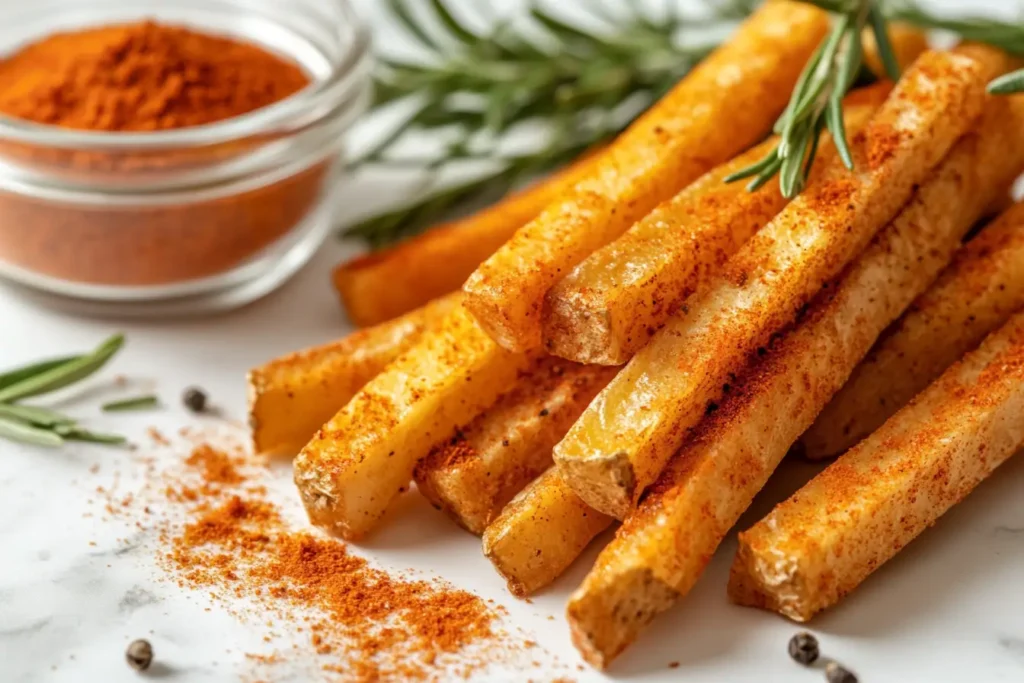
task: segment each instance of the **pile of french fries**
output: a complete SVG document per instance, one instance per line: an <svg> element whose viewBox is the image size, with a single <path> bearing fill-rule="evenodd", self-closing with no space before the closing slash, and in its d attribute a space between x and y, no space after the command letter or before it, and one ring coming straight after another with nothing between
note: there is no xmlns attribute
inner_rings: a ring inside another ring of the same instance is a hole
<svg viewBox="0 0 1024 683"><path fill-rule="evenodd" d="M848 170L827 143L804 193L788 202L773 181L753 193L722 178L765 154L767 136L803 66L828 29L828 15L804 3L766 3L735 34L617 140L575 166L490 210L336 271L337 282L357 321L376 323L343 340L273 361L250 374L251 417L256 450L294 455L295 481L312 522L351 541L365 537L410 483L463 528L482 537L483 551L519 597L553 583L602 531L623 522L567 605L573 640L588 663L605 668L654 618L690 591L722 541L789 452L839 459L752 528L742 533L727 592L735 602L772 610L801 622L837 602L1024 445L1024 204L1013 205L965 243L965 235L1005 203L1008 189L1024 167L1024 98L989 97L985 84L1014 66L1007 55L974 44L930 52L917 32L900 30L892 36L906 65L902 79L853 92L844 106L855 170ZM438 254L460 252L449 270Z"/></svg>

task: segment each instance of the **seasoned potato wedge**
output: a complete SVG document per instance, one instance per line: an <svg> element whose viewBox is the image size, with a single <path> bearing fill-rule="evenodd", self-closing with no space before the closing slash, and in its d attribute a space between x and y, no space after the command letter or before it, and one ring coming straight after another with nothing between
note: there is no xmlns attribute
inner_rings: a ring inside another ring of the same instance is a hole
<svg viewBox="0 0 1024 683"><path fill-rule="evenodd" d="M510 592L519 597L525 597L548 585L564 572L595 537L613 523L612 519L589 508L561 479L556 469L552 467L517 495L483 533L483 552L507 581Z"/></svg>
<svg viewBox="0 0 1024 683"><path fill-rule="evenodd" d="M333 281L352 322L360 327L378 324L419 307L429 300L457 291L476 267L512 236L516 230L537 216L541 211L582 177L593 162L594 155L589 155L557 173L505 198L469 217L440 225L387 249L376 251L341 264L334 270Z"/></svg>
<svg viewBox="0 0 1024 683"><path fill-rule="evenodd" d="M1009 66L1006 56L996 51L972 47L950 52L927 52L910 68L866 128L850 140L856 168L851 173L836 159L825 169L822 181L811 185L747 243L715 278L641 350L598 396L555 450L555 460L565 481L594 508L621 519L629 513L643 489L652 483L712 402L718 399L751 354L769 342L829 280L833 279L903 207L915 189L976 120L986 100L985 83Z"/></svg>
<svg viewBox="0 0 1024 683"><path fill-rule="evenodd" d="M834 605L973 490L1024 443L1024 311L1017 314L889 420L739 538L739 547L729 581L729 596L739 604L772 610L797 621L805 621L821 610Z"/></svg>
<svg viewBox="0 0 1024 683"><path fill-rule="evenodd" d="M745 183L726 184L723 178L762 159L779 142L775 137L709 172L648 214L617 239L589 256L546 294L543 323L545 348L549 353L578 362L617 365L627 362L676 311L699 286L720 270L727 260L758 230L770 221L787 203L775 178L755 192L749 192ZM890 84L880 84L856 95L857 104L845 107L848 129L859 130L890 91ZM830 144L823 145L816 168L820 170L834 152Z"/></svg>
<svg viewBox="0 0 1024 683"><path fill-rule="evenodd" d="M518 232L470 276L464 287L468 306L484 327L503 347L520 351L542 346L541 311L545 292L594 250L610 242L657 205L713 167L742 151L764 135L783 108L803 66L826 31L829 19L821 10L794 2L782 1L765 4L735 32L731 40L709 56L604 151L590 173Z"/></svg>
<svg viewBox="0 0 1024 683"><path fill-rule="evenodd" d="M515 495L552 465L551 450L596 394L614 375L618 368L579 365L561 359L545 357L517 380L513 388L503 395L494 406L460 429L455 438L435 447L429 455L416 466L415 478L418 488L432 504L442 510L470 532L480 535Z"/></svg>
<svg viewBox="0 0 1024 683"><path fill-rule="evenodd" d="M289 354L252 370L248 374L249 423L255 452L294 456L329 419L390 362L418 341L425 331L433 329L461 300L461 294L451 294L398 318L354 333L338 341Z"/></svg>
<svg viewBox="0 0 1024 683"><path fill-rule="evenodd" d="M892 223L883 229L835 286L818 295L805 317L770 348L731 388L720 409L700 423L694 436L675 456L600 557L580 588L571 596L568 612L574 640L588 662L603 668L638 636L649 621L690 591L721 542L804 429L845 380L876 337L935 276L956 250L961 238L1024 161L1024 104L992 99L976 135L963 138Z"/></svg>
<svg viewBox="0 0 1024 683"><path fill-rule="evenodd" d="M358 539L371 530L393 498L410 483L417 461L428 454L431 448L491 405L530 363L529 356L510 353L495 344L462 306L455 307L434 330L424 334L419 342L386 367L384 371L367 383L314 437L294 461L294 477L311 522L348 539Z"/></svg>
<svg viewBox="0 0 1024 683"><path fill-rule="evenodd" d="M1024 203L1009 210L964 247L954 262L940 278L880 340L801 440L802 450L809 458L820 459L840 454L875 430L954 362L1007 320L1012 313L1024 306Z"/></svg>

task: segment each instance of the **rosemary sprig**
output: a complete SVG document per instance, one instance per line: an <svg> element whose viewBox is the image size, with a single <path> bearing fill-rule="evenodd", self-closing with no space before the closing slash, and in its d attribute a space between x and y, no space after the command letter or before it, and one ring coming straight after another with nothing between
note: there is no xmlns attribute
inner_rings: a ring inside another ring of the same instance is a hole
<svg viewBox="0 0 1024 683"><path fill-rule="evenodd" d="M528 17L496 22L488 31L480 31L455 14L442 0L432 0L414 14L410 0L387 0L391 16L425 56L416 62L383 57L376 78L378 107L406 98L416 103L415 111L354 164L427 167L430 175L417 199L405 207L348 228L344 233L380 246L434 223L468 200L502 195L531 176L550 171L619 133L638 114L675 84L714 47L732 25L750 13L760 0L705 0L702 13L686 13L677 7L663 16L648 15L628 1L591 0L584 6L590 15L580 24L570 23L542 7L532 6ZM454 135L459 138L426 164L400 155L400 144L409 133L437 140ZM461 162L482 159L492 162L489 170L473 181L446 188L438 184L439 170ZM546 140L529 151L510 154L505 143L516 127L540 124Z"/></svg>
<svg viewBox="0 0 1024 683"><path fill-rule="evenodd" d="M994 80L989 84L988 89L990 93L1002 95L1012 94L1024 92L1024 68L1007 74Z"/></svg>
<svg viewBox="0 0 1024 683"><path fill-rule="evenodd" d="M88 377L100 369L124 346L124 335L114 335L105 341L91 353L54 359L30 364L0 374L0 438L49 447L57 447L70 440L109 444L119 444L125 441L122 436L93 432L82 427L75 419L47 408L22 404L17 401L58 390Z"/></svg>
<svg viewBox="0 0 1024 683"><path fill-rule="evenodd" d="M804 187L817 153L821 134L827 128L832 135L839 155L848 168L853 169L853 160L848 144L843 119L842 100L855 82L863 65L863 37L866 28L870 28L878 45L879 55L889 77L895 80L899 78L899 68L886 29L885 19L872 0L805 0L837 15L831 32L809 61L798 80L788 105L776 123L774 130L780 137L779 143L764 159L727 177L727 183L753 177L748 187L752 190L761 187L778 173L781 191L788 199L797 195Z"/></svg>
<svg viewBox="0 0 1024 683"><path fill-rule="evenodd" d="M115 335L104 342L92 353L74 358L66 362L28 376L0 390L0 403L11 402L37 395L54 391L86 378L101 368L124 344L124 335ZM36 365L41 368L45 363Z"/></svg>
<svg viewBox="0 0 1024 683"><path fill-rule="evenodd" d="M697 16L673 9L660 18L646 15L627 0L611 9L609 0L592 0L586 6L592 16L585 26L570 24L548 11L534 6L526 22L500 21L487 31L478 30L452 12L443 0L430 0L427 12L412 12L413 0L387 0L392 16L427 56L417 63L383 58L376 79L379 106L409 97L416 109L355 164L426 168L429 176L416 200L401 208L352 226L344 232L379 247L447 217L454 207L503 194L529 177L562 166L582 151L617 134L639 113L687 73L718 42L690 43L678 39L688 28L705 32L730 25L752 12L760 0L705 0L705 12ZM942 30L1024 56L1024 24L980 18L948 18L933 15L911 0L802 0L835 14L835 27L808 65L775 129L782 141L767 157L729 179L753 178L749 186L757 188L778 173L783 192L790 198L804 188L824 130L831 132L844 165L853 166L842 118L842 97L864 77L862 40L866 29L872 32L888 77L896 80L899 70L885 26L893 19L928 29ZM526 154L509 155L500 144L510 130L528 121L540 122L550 134L549 142ZM434 139L457 138L438 156L426 160L401 156L396 152L411 131ZM492 161L491 170L470 182L444 187L438 183L441 169L464 160ZM993 81L991 93L1024 92L1024 70ZM623 115L623 101L633 104Z"/></svg>
<svg viewBox="0 0 1024 683"><path fill-rule="evenodd" d="M102 405L101 409L106 412L119 412L144 409L152 408L159 405L158 397L154 395L145 395L137 397L108 402Z"/></svg>

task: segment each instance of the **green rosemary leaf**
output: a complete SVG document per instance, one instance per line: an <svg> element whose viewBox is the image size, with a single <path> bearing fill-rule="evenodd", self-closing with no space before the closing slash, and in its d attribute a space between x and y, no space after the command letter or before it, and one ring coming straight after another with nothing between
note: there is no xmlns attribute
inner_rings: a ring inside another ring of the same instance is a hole
<svg viewBox="0 0 1024 683"><path fill-rule="evenodd" d="M80 358L82 356L69 356L61 358L53 359L34 363L7 371L0 375L0 389L3 389L13 384L15 384L39 374L47 372L55 368Z"/></svg>
<svg viewBox="0 0 1024 683"><path fill-rule="evenodd" d="M781 156L776 155L767 167L753 180L747 185L747 189L752 192L758 190L768 182L779 172L784 160Z"/></svg>
<svg viewBox="0 0 1024 683"><path fill-rule="evenodd" d="M757 176L774 164L778 159L778 148L776 147L767 155L759 161L743 169L737 171L725 177L724 182L730 183L750 177Z"/></svg>
<svg viewBox="0 0 1024 683"><path fill-rule="evenodd" d="M464 44L474 42L480 38L457 20L442 0L431 0L431 4L436 15L442 23L454 37Z"/></svg>
<svg viewBox="0 0 1024 683"><path fill-rule="evenodd" d="M101 409L106 412L117 412L153 408L159 405L158 397L154 395L146 395L127 399L109 402L102 405Z"/></svg>
<svg viewBox="0 0 1024 683"><path fill-rule="evenodd" d="M58 428L56 430L59 436L65 440L110 445L120 445L126 443L127 439L123 436L115 434L96 432L79 428L66 429Z"/></svg>
<svg viewBox="0 0 1024 683"><path fill-rule="evenodd" d="M993 94L1003 95L1008 94L1014 94L1024 92L1024 68L1004 75L991 82L988 87L988 91Z"/></svg>
<svg viewBox="0 0 1024 683"><path fill-rule="evenodd" d="M42 428L51 428L60 425L74 425L76 421L74 419L51 410L34 406L0 403L0 418L8 418L21 421Z"/></svg>
<svg viewBox="0 0 1024 683"><path fill-rule="evenodd" d="M61 436L52 431L34 426L0 415L0 437L11 440L34 445L55 448L60 446L65 442Z"/></svg>
<svg viewBox="0 0 1024 683"><path fill-rule="evenodd" d="M847 168L852 171L854 166L851 150L850 150L844 125L841 99L834 97L829 100L826 112L826 122L828 130L831 132L836 149L842 161Z"/></svg>
<svg viewBox="0 0 1024 683"><path fill-rule="evenodd" d="M848 52L847 58L840 63L836 78L836 82L831 99L838 99L841 108L842 96L850 90L858 79L859 74L863 67L863 44L859 35L852 31L847 33L844 47Z"/></svg>
<svg viewBox="0 0 1024 683"><path fill-rule="evenodd" d="M410 11L404 0L388 0L387 6L406 31L413 36L425 47L435 50L439 49L437 42L418 24L415 18Z"/></svg>
<svg viewBox="0 0 1024 683"><path fill-rule="evenodd" d="M900 67L890 40L886 21L877 4L872 4L868 12L868 20L871 25L879 56L889 79L895 82L900 78Z"/></svg>
<svg viewBox="0 0 1024 683"><path fill-rule="evenodd" d="M803 170L806 151L814 126L806 123L801 126L801 130L794 137L793 149L799 152L784 158L779 171L780 179L780 188L783 195L787 197L792 197L799 193L803 186L803 180L800 174Z"/></svg>
<svg viewBox="0 0 1024 683"><path fill-rule="evenodd" d="M534 5L530 10L530 16L540 24L558 39L570 45L574 43L590 46L601 45L605 47L614 47L614 44L605 41L593 34L589 34L581 29L575 27L557 18Z"/></svg>
<svg viewBox="0 0 1024 683"><path fill-rule="evenodd" d="M806 91L809 82L817 70L818 65L821 61L824 50L824 45L817 48L799 76L792 95L786 107L773 127L774 134L781 134L786 123L793 117L793 113L802 95Z"/></svg>
<svg viewBox="0 0 1024 683"><path fill-rule="evenodd" d="M83 379L100 369L124 345L124 336L118 333L101 344L94 352L19 381L0 390L0 402L10 402L60 389Z"/></svg>

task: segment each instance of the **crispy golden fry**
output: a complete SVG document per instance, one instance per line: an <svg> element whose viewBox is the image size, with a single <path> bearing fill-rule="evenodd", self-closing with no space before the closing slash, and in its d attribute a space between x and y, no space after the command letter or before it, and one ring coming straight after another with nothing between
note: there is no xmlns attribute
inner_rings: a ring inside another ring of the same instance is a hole
<svg viewBox="0 0 1024 683"><path fill-rule="evenodd" d="M458 290L475 268L511 237L516 230L534 218L549 204L582 177L593 162L594 155L588 155L563 170L505 198L469 217L440 225L390 248L368 254L340 264L333 272L333 281L352 322L359 326L374 325L413 310L432 299Z"/></svg>
<svg viewBox="0 0 1024 683"><path fill-rule="evenodd" d="M295 480L312 523L353 540L370 531L392 499L410 483L415 465L435 445L494 403L504 388L531 362L528 356L506 352L489 338L461 305L448 314L443 321L360 390L315 436L294 461Z"/></svg>
<svg viewBox="0 0 1024 683"><path fill-rule="evenodd" d="M494 406L461 429L459 437L434 448L429 456L416 465L415 478L418 488L433 505L445 512L468 531L480 535L517 493L552 465L551 451L590 401L613 376L617 368L578 365L561 359L546 357L539 360L536 366L517 380L513 389L504 394Z"/></svg>
<svg viewBox="0 0 1024 683"><path fill-rule="evenodd" d="M553 466L516 496L483 533L483 552L507 581L510 592L519 597L524 597L548 585L564 572L594 538L613 523L612 519L588 507L561 479Z"/></svg>
<svg viewBox="0 0 1024 683"><path fill-rule="evenodd" d="M842 453L876 429L915 395L1024 305L1024 203L1011 209L966 245L956 259L930 290L920 297L901 320L887 331L801 440L803 452L812 459L821 459Z"/></svg>
<svg viewBox="0 0 1024 683"><path fill-rule="evenodd" d="M1024 444L1024 312L1018 313L887 422L749 530L740 534L739 547L730 577L729 596L737 603L775 611L796 621L805 621L821 610L834 605L974 489Z"/></svg>
<svg viewBox="0 0 1024 683"><path fill-rule="evenodd" d="M981 134L962 139L894 221L882 230L836 285L818 296L805 318L747 371L715 414L701 423L695 435L676 455L606 549L569 603L569 621L577 645L588 662L603 668L639 635L645 624L691 590L728 530L737 522L802 431L845 380L877 336L935 276L952 255L961 238L1024 160L1024 100L1012 107L1006 100L993 100L978 128Z"/></svg>
<svg viewBox="0 0 1024 683"><path fill-rule="evenodd" d="M742 244L769 221L787 204L776 178L755 192L748 192L745 183L726 184L723 178L760 160L777 144L778 138L773 138L711 171L651 212L616 240L590 255L546 295L543 322L545 347L549 353L579 362L620 365L628 361L704 282L717 273ZM848 130L860 130L891 90L890 84L880 84L855 95L856 104L845 107ZM816 168L820 170L834 152L830 145L823 145Z"/></svg>
<svg viewBox="0 0 1024 683"><path fill-rule="evenodd" d="M358 331L338 341L286 355L248 372L249 423L251 427L254 451L258 453L294 455L307 443L320 427L351 399L353 395L393 360L418 341L425 331L435 328L450 311L461 303L461 295L456 293L441 298L403 316L368 329Z"/></svg>
<svg viewBox="0 0 1024 683"><path fill-rule="evenodd" d="M800 308L865 247L875 233L898 213L915 188L978 117L985 100L985 83L1007 66L1007 57L993 50L963 48L953 52L928 52L914 63L867 127L850 141L857 170L849 172L837 160L826 169L822 181L810 186L740 250L723 271L651 340L598 396L555 450L555 460L565 481L595 509L624 519L645 487L653 482L676 449L750 356L796 316Z"/></svg>
<svg viewBox="0 0 1024 683"><path fill-rule="evenodd" d="M541 346L541 311L545 292L593 251L610 242L660 202L667 199L715 165L730 158L760 139L783 108L802 68L828 27L827 15L815 8L790 1L767 3L739 28L730 41L715 51L613 143L583 180L524 227L473 273L464 286L468 306L488 332L506 349L525 350Z"/></svg>

